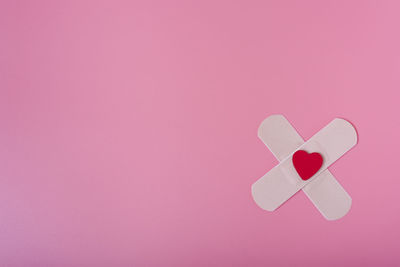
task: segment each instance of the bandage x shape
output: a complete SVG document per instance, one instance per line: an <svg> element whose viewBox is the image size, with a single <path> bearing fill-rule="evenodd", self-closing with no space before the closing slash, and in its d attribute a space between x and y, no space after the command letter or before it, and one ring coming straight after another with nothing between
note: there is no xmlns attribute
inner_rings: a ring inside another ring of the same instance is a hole
<svg viewBox="0 0 400 267"><path fill-rule="evenodd" d="M255 201L262 209L272 212L301 189L326 219L333 220L341 218L350 210L352 199L327 168L348 151L357 144L357 133L353 126L346 120L336 118L307 141L305 142L283 115L272 115L263 121L258 130L258 136L280 162L267 173L252 185L252 194Z"/></svg>

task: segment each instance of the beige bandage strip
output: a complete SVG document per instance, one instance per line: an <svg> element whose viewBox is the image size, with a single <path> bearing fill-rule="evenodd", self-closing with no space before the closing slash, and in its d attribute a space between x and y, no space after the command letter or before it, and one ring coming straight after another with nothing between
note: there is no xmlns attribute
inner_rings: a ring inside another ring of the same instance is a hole
<svg viewBox="0 0 400 267"><path fill-rule="evenodd" d="M282 115L272 115L262 122L259 128L258 134L261 139L281 163L253 184L252 189L253 198L261 208L271 211L277 208L299 190L302 189L326 219L331 220L337 219L345 215L351 207L351 198L326 168L330 165L350 149L357 143L357 135L353 126L348 122L342 119L335 119L329 124L305 143L298 133ZM292 154L299 149L305 150L309 152L318 152L323 156L324 160L323 164L320 169L311 179L304 181L299 177L293 166L291 159Z"/></svg>

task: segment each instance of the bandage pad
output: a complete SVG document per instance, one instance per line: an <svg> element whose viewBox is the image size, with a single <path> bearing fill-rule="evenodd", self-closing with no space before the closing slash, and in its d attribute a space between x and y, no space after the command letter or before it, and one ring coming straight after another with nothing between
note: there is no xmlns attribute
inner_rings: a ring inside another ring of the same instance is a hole
<svg viewBox="0 0 400 267"><path fill-rule="evenodd" d="M288 121L281 115L272 115L262 122L259 129L258 134L261 139L281 163L274 168L255 183L252 187L253 198L260 207L266 210L274 210L299 190L302 189L326 219L331 220L337 219L345 215L351 207L351 198L326 168L339 158L357 143L357 135L352 125L343 119L335 119L329 124L305 143ZM291 163L291 157L294 152L301 149L310 152L319 152L324 158L324 162L319 171L308 180L304 181L301 179Z"/></svg>

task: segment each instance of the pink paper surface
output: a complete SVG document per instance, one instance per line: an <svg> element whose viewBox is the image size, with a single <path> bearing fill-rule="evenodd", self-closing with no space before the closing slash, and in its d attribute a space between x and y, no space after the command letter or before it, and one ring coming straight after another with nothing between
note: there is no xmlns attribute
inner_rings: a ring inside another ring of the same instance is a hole
<svg viewBox="0 0 400 267"><path fill-rule="evenodd" d="M0 266L400 266L400 177L398 168L400 141L400 21L398 1L75 1L6 1L0 2ZM352 209L343 219L331 222L325 220L303 193L299 192L275 212L264 212L252 201L250 185L278 163L257 136L257 128L264 118L275 113L283 113L306 140L337 116L344 118L356 125L359 136L359 144L329 168L353 199Z"/></svg>

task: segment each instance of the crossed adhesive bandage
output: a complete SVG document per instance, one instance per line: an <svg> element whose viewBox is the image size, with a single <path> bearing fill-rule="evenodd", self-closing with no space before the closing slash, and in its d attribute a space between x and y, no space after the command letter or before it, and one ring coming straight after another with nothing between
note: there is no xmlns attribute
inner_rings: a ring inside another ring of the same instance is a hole
<svg viewBox="0 0 400 267"><path fill-rule="evenodd" d="M273 211L286 201L299 190L303 190L308 197L325 218L329 220L335 220L344 216L350 210L352 199L327 168L349 150L357 144L357 133L353 126L345 120L341 119L335 119L317 133L305 143L301 137L286 119L283 115L272 115L263 121L258 130L258 136L265 144L280 162L279 164L272 169L252 185L252 194L255 201L261 208L269 211ZM307 154L317 158L314 154L319 154L322 158L317 169L309 164L307 164ZM310 172L313 167L316 170ZM307 175L303 174L308 171Z"/></svg>

